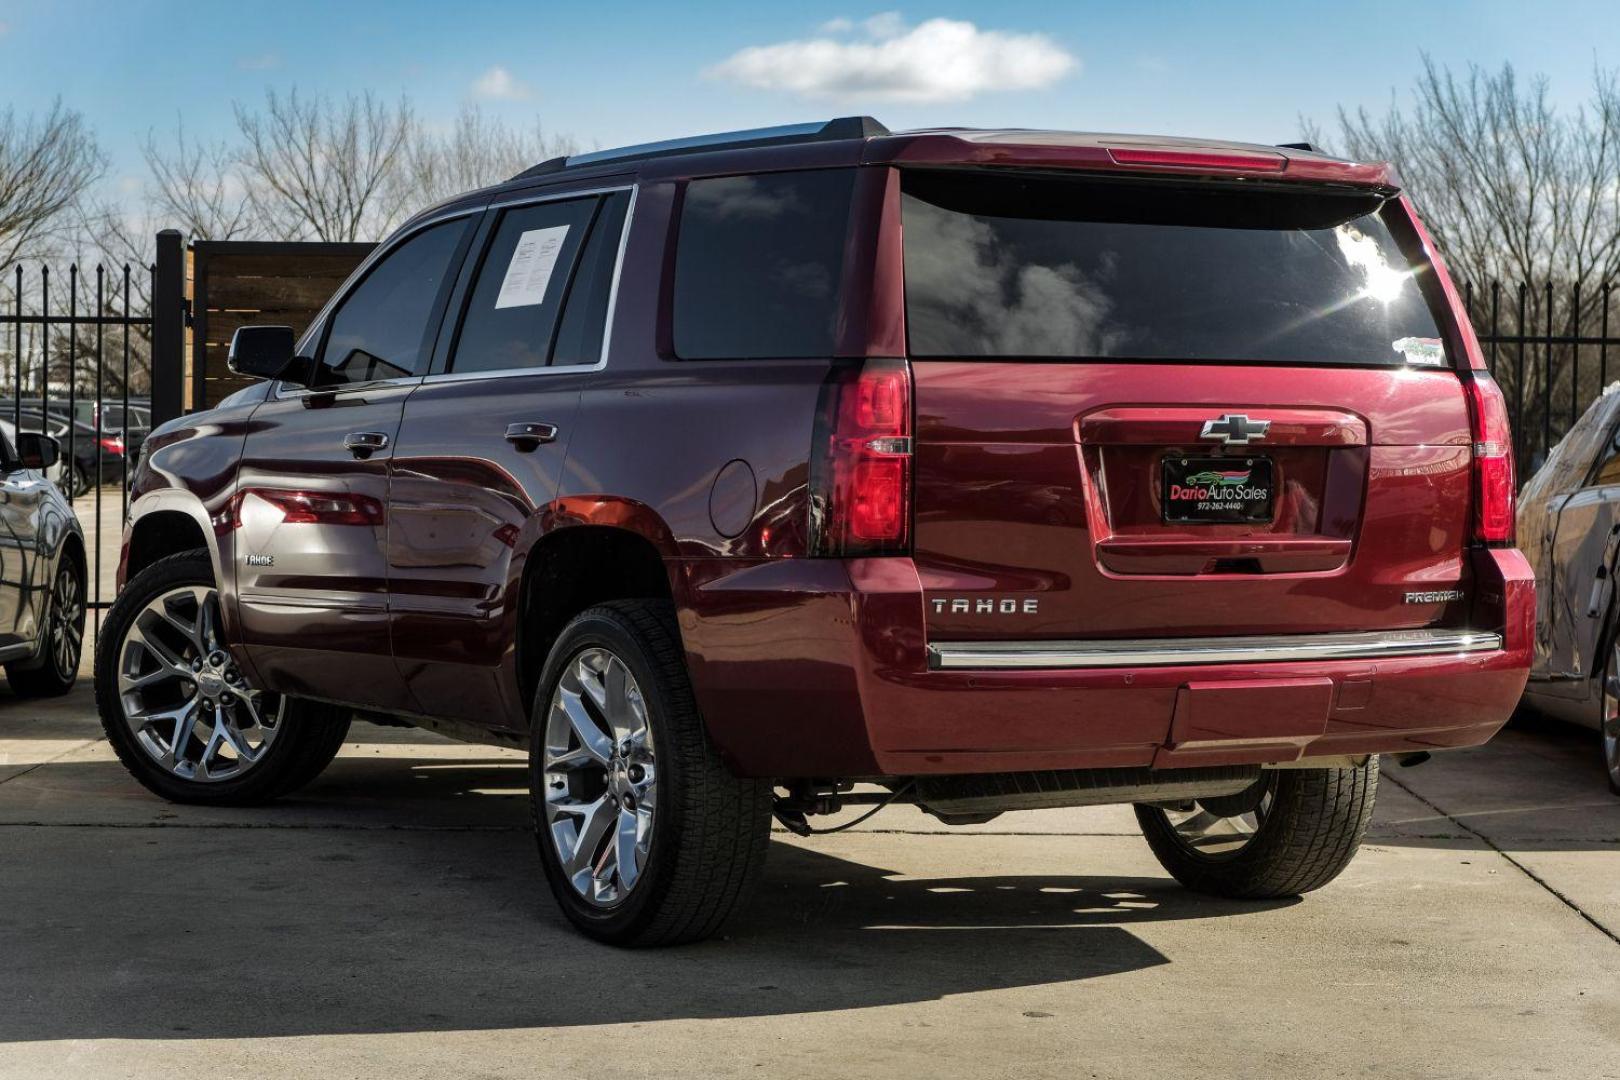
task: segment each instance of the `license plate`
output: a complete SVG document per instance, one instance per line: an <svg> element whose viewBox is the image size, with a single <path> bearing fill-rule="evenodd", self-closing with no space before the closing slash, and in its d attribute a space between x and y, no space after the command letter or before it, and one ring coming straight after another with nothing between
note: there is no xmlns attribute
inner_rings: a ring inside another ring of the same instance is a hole
<svg viewBox="0 0 1620 1080"><path fill-rule="evenodd" d="M1272 520L1274 495L1273 462L1265 457L1228 458L1167 457L1162 462L1162 497L1163 519L1168 523L1201 524L1262 523Z"/></svg>

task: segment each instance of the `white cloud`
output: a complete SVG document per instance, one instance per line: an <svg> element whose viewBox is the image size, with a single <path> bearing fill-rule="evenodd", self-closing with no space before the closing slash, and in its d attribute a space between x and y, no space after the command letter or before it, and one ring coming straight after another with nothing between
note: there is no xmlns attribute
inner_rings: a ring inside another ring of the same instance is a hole
<svg viewBox="0 0 1620 1080"><path fill-rule="evenodd" d="M824 34L842 34L850 32L855 28L852 20L846 17L836 17L825 22L819 27L819 31Z"/></svg>
<svg viewBox="0 0 1620 1080"><path fill-rule="evenodd" d="M732 81L754 88L787 91L807 98L881 100L922 103L966 100L984 92L1034 89L1046 86L1078 69L1079 61L1045 35L979 29L974 23L935 17L908 29L897 13L882 13L861 22L862 38L840 41L829 35L855 28L849 20L836 20L822 27L822 36L745 48L703 72L707 77Z"/></svg>
<svg viewBox="0 0 1620 1080"><path fill-rule="evenodd" d="M489 99L514 101L525 100L532 96L532 89L516 78L505 67L497 65L487 70L473 83L472 90L476 96Z"/></svg>

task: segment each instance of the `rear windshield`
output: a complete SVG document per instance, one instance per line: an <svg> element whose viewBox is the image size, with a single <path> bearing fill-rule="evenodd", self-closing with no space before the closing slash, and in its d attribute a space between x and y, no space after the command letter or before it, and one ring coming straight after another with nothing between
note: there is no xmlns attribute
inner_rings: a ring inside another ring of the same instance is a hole
<svg viewBox="0 0 1620 1080"><path fill-rule="evenodd" d="M918 357L1091 358L1247 361L1360 365L1433 365L1445 362L1439 330L1407 259L1379 214L1381 199L1370 194L1300 193L1217 184L1191 185L922 170L903 174L903 229L909 347Z"/></svg>

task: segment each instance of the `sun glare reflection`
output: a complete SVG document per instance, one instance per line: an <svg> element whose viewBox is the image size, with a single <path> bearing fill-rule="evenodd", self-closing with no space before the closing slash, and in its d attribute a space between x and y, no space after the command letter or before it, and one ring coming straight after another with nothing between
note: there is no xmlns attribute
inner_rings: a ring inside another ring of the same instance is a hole
<svg viewBox="0 0 1620 1080"><path fill-rule="evenodd" d="M1403 271L1390 266L1376 241L1348 223L1334 228L1335 237L1341 253L1351 268L1363 278L1363 285L1358 298L1369 298L1388 304L1398 299L1410 271Z"/></svg>

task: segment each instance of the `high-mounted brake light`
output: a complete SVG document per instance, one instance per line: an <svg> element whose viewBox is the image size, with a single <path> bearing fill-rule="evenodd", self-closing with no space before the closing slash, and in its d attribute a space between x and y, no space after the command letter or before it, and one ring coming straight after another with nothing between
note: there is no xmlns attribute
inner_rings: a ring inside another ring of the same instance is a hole
<svg viewBox="0 0 1620 1080"><path fill-rule="evenodd" d="M903 360L872 360L836 371L824 385L812 453L809 546L812 555L842 556L902 553L908 549L911 513L912 431L910 370Z"/></svg>
<svg viewBox="0 0 1620 1080"><path fill-rule="evenodd" d="M1474 540L1493 545L1511 545L1515 539L1515 504L1516 490L1512 443L1505 400L1499 388L1486 371L1472 370L1461 373L1470 411L1474 480Z"/></svg>
<svg viewBox="0 0 1620 1080"><path fill-rule="evenodd" d="M1200 150L1160 150L1122 147L1107 149L1115 164L1129 166L1224 170L1250 172L1281 172L1287 168L1287 159L1282 155L1259 152Z"/></svg>

